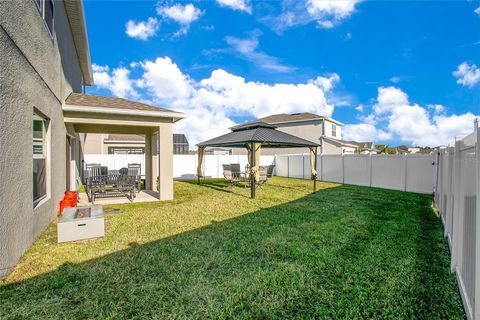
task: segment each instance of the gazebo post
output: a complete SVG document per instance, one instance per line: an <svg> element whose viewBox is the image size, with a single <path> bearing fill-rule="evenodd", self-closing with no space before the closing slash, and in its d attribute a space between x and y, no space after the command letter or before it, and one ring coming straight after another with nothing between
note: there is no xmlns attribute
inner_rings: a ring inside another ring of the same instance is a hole
<svg viewBox="0 0 480 320"><path fill-rule="evenodd" d="M315 146L314 157L315 155L314 164L314 169L316 173L317 165L317 152L318 148L316 147ZM313 178L314 178L313 188L313 192L314 194L316 193L317 175L315 174Z"/></svg>
<svg viewBox="0 0 480 320"><path fill-rule="evenodd" d="M251 150L250 154L251 158L250 165L250 174L251 194L251 198L254 199L255 199L256 196L255 191L255 177L256 173L252 172L255 167L255 144L253 141L250 145L250 150Z"/></svg>

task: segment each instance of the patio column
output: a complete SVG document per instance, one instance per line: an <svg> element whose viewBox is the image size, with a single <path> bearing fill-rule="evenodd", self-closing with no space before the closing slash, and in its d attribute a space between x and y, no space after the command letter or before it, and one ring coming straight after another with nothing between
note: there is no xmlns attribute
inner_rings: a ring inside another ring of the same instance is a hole
<svg viewBox="0 0 480 320"><path fill-rule="evenodd" d="M162 123L158 128L158 165L159 187L159 200L173 200L173 140L172 123Z"/></svg>
<svg viewBox="0 0 480 320"><path fill-rule="evenodd" d="M152 138L153 132L149 131L149 132L145 134L145 189L148 190L154 190L153 178L152 171Z"/></svg>

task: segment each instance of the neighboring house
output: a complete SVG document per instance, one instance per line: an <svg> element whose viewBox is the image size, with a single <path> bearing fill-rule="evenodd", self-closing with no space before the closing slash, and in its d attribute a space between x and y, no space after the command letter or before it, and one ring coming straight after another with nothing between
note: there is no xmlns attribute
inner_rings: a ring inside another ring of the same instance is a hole
<svg viewBox="0 0 480 320"><path fill-rule="evenodd" d="M376 147L374 142L365 142L347 141L343 141L347 144L349 144L355 146L354 154L377 154L381 151L376 148Z"/></svg>
<svg viewBox="0 0 480 320"><path fill-rule="evenodd" d="M215 147L214 148L210 148L206 149L205 154L216 155L230 155L232 151L231 150L231 149Z"/></svg>
<svg viewBox="0 0 480 320"><path fill-rule="evenodd" d="M380 152L375 148L375 144L372 142L365 142L347 141L339 139L336 139L328 137L323 137L324 154L377 154Z"/></svg>
<svg viewBox="0 0 480 320"><path fill-rule="evenodd" d="M341 129L343 125L342 123L333 119L326 117L306 112L305 113L283 114L278 114L272 115L245 123L240 125L244 125L250 123L263 122L277 126L277 130L279 130L296 136L322 145L322 138L327 137L339 139L341 138ZM262 154L268 155L281 154L293 154L308 153L309 151L305 148L289 148L287 149L262 149ZM324 152L333 153L341 153L341 149L333 145L331 146L324 146ZM247 151L240 149L233 149L231 154L243 154Z"/></svg>
<svg viewBox="0 0 480 320"><path fill-rule="evenodd" d="M82 94L83 86L91 86L93 82L87 34L82 1L69 0L62 1L44 0L19 0L15 1L0 1L0 126L1 130L0 139L0 278L7 275L34 241L56 217L59 207L59 202L66 190L76 190L82 173L82 164L85 133L134 134L146 134L146 187L152 191L159 175L159 187L158 198L162 200L173 199L173 151L172 124L184 116L180 113L123 99ZM159 133L160 139L155 146L152 142L152 137ZM157 160L159 166L151 165Z"/></svg>
<svg viewBox="0 0 480 320"><path fill-rule="evenodd" d="M296 113L294 114L277 114L258 119L247 123L263 122L274 125L281 131L285 132L310 141L317 143L321 145L319 153L328 154L349 154L370 152L369 148L373 149L373 143L359 143L351 141L345 141L341 140L343 123L330 118L310 113ZM262 154L268 155L281 154L297 154L310 152L305 148L290 148L286 149L262 149ZM247 151L243 149L233 149L232 154L243 154ZM368 144L369 147L362 147L361 144Z"/></svg>
<svg viewBox="0 0 480 320"><path fill-rule="evenodd" d="M404 153L410 154L419 153L422 149L423 148L412 146L408 146L403 145L396 147L397 153L402 154L406 154Z"/></svg>
<svg viewBox="0 0 480 320"><path fill-rule="evenodd" d="M145 137L141 135L108 134L87 134L85 139L84 154L145 154ZM189 154L189 144L185 134L173 134L173 154ZM158 137L154 136L154 143Z"/></svg>

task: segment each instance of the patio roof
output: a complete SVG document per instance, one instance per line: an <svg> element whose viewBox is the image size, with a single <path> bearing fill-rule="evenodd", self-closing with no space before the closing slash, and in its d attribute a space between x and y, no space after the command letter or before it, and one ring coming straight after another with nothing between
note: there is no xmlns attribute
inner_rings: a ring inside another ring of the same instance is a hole
<svg viewBox="0 0 480 320"><path fill-rule="evenodd" d="M124 115L140 117L159 118L170 118L173 123L185 117L186 116L182 113L163 108L149 105L147 104L121 98L101 96L77 93L71 93L67 98L63 107L64 113L71 113L105 114L116 115Z"/></svg>
<svg viewBox="0 0 480 320"><path fill-rule="evenodd" d="M198 144L199 147L245 147L246 144L252 143L260 143L265 148L280 148L303 147L319 147L317 143L300 138L284 132L276 130L276 126L262 122L256 122L238 126L232 128L232 132L226 134L206 141Z"/></svg>

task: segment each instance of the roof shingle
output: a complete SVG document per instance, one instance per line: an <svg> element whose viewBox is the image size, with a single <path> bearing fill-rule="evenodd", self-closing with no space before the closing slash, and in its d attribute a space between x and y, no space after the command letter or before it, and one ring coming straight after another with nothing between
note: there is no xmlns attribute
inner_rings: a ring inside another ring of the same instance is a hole
<svg viewBox="0 0 480 320"><path fill-rule="evenodd" d="M120 109L125 109L145 111L162 112L176 112L171 110L153 106L142 103L120 98L113 97L99 96L87 94L75 93L71 93L67 98L65 102L66 104L71 105L90 107L98 107Z"/></svg>

